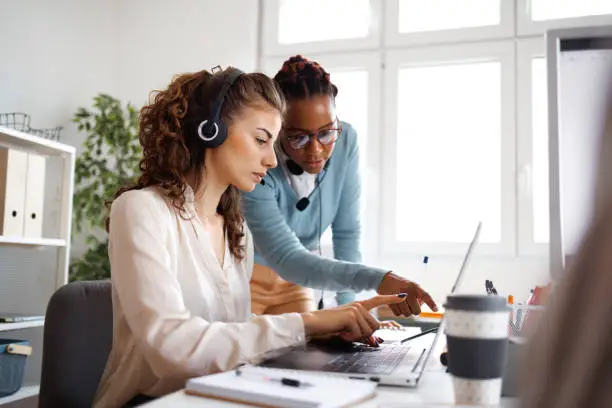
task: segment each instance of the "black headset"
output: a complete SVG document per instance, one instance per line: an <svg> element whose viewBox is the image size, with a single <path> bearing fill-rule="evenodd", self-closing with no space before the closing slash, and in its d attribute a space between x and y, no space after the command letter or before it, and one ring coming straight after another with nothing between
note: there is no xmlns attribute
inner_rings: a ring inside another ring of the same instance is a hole
<svg viewBox="0 0 612 408"><path fill-rule="evenodd" d="M325 175L320 179L322 180L317 181L315 187L308 197L303 197L297 201L296 205L296 209L300 211L304 211L308 207L310 203L310 197L319 186L323 180ZM287 159L286 164L289 172L295 175L300 175L304 173L304 171L293 159ZM326 161L324 168L326 172L331 158Z"/></svg>
<svg viewBox="0 0 612 408"><path fill-rule="evenodd" d="M220 117L222 107L227 93L238 77L244 73L244 72L236 68L230 68L227 72L223 73L223 82L210 110L210 117L202 121L197 128L197 133L199 137L203 142L204 146L208 148L215 148L221 145L227 139L228 133L227 126ZM212 69L213 76L216 70L221 70L221 66L217 66Z"/></svg>
<svg viewBox="0 0 612 408"><path fill-rule="evenodd" d="M290 159L289 158L286 162L287 169L293 174L296 175L300 175L304 173L304 171L294 160Z"/></svg>
<svg viewBox="0 0 612 408"><path fill-rule="evenodd" d="M304 211L308 207L310 203L310 197L319 186L325 176L321 180L317 182L315 188L308 197L303 197L297 201L296 205L296 209L300 211ZM300 175L304 173L304 169L300 166L293 159L289 159L285 162L289 172L294 175ZM331 156L326 162L323 170L327 172L331 158ZM261 185L265 186L265 181L263 178L260 183Z"/></svg>

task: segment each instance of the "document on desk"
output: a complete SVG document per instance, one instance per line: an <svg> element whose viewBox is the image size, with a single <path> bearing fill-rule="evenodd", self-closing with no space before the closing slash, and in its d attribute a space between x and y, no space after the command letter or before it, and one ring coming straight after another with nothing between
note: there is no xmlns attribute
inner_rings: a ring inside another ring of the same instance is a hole
<svg viewBox="0 0 612 408"><path fill-rule="evenodd" d="M265 407L307 408L312 407L328 408L352 406L375 396L377 384L369 381L345 379L322 374L308 373L301 371L246 366L236 370L189 379L184 392L188 394Z"/></svg>

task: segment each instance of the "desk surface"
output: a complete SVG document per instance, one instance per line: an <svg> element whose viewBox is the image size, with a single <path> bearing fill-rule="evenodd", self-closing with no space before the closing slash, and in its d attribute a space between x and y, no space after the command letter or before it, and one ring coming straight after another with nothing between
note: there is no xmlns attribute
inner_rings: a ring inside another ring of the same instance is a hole
<svg viewBox="0 0 612 408"><path fill-rule="evenodd" d="M447 373L439 372L427 372L420 386L416 389L383 386L379 386L376 397L357 406L359 408L427 408L446 407L455 406L451 378ZM148 408L199 408L204 406L210 408L251 407L246 405L187 395L183 391L179 391L145 405ZM503 398L500 407L509 408L516 406L516 400Z"/></svg>
<svg viewBox="0 0 612 408"><path fill-rule="evenodd" d="M433 354L419 387L415 389L385 386L379 386L376 397L357 406L359 408L405 408L418 407L429 408L455 406L451 376L445 372L445 367L439 363L439 354L437 350ZM250 407L246 405L187 395L182 391L178 391L145 405L148 408L196 408L204 406L216 408L243 407ZM503 398L501 407L510 408L516 406L516 400ZM438 344L436 349L442 350L443 344ZM422 336L423 341L431 335Z"/></svg>

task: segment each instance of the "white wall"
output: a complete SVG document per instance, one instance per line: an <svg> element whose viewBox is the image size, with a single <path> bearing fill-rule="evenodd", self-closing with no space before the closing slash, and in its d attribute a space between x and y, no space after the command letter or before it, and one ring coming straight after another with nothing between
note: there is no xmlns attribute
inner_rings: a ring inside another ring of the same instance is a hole
<svg viewBox="0 0 612 408"><path fill-rule="evenodd" d="M209 0L176 0L172 2L161 0L3 0L0 16L0 112L23 111L31 114L33 127L64 126L62 141L79 146L84 135L77 133L70 121L78 106L89 106L94 95L100 92L107 92L126 101L131 101L140 106L146 101L151 90L166 86L174 74L232 64L245 70L254 70L256 66L258 21L258 1L226 0L221 2Z"/></svg>
<svg viewBox="0 0 612 408"><path fill-rule="evenodd" d="M0 112L22 111L32 115L32 127L45 127L64 126L61 140L71 144L80 144L80 136L76 134L76 127L70 123L73 114L79 106L89 104L93 95L101 91L115 93L117 88L117 10L118 0L97 1L93 0L3 0L0 16Z"/></svg>
<svg viewBox="0 0 612 408"><path fill-rule="evenodd" d="M166 87L174 74L209 69L217 65L233 65L244 70L250 71L255 70L257 55L258 11L258 0L225 0L221 1L201 0L176 0L171 2L163 0L125 0L120 2L119 25L119 96L138 105L143 104L148 98L150 90Z"/></svg>

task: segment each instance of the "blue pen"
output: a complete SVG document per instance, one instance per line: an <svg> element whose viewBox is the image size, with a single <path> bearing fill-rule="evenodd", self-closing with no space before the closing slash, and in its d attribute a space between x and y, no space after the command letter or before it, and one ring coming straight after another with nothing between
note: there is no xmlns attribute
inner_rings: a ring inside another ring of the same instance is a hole
<svg viewBox="0 0 612 408"><path fill-rule="evenodd" d="M429 260L429 258L428 256L424 256L422 261L423 267L422 272L425 273L427 269Z"/></svg>

